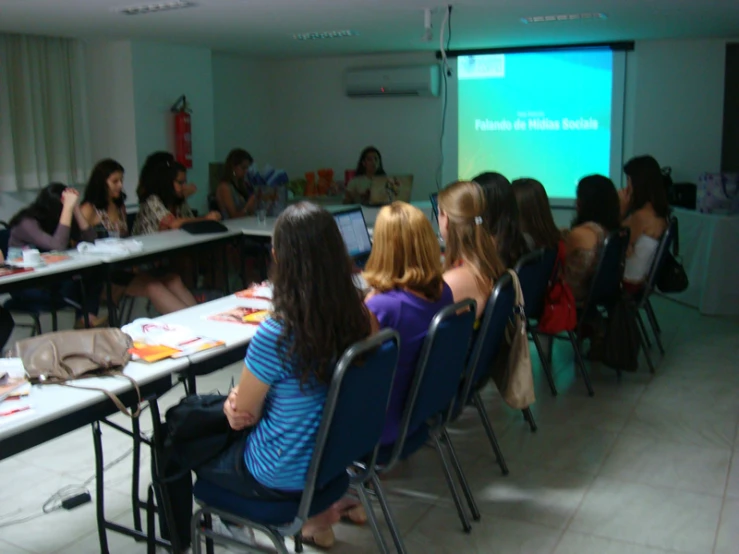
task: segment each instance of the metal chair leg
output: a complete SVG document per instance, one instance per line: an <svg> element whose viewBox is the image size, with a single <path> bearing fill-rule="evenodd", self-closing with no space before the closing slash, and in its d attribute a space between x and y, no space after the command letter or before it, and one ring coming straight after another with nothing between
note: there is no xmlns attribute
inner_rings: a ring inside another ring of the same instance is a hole
<svg viewBox="0 0 739 554"><path fill-rule="evenodd" d="M525 419L529 425L532 432L537 432L538 428L533 415L533 414L528 406L527 408L523 409L522 412Z"/></svg>
<svg viewBox="0 0 739 554"><path fill-rule="evenodd" d="M509 471L498 442L478 391L473 394L473 401L476 407L486 433L493 449L496 459L496 460L500 467L503 475L507 475Z"/></svg>
<svg viewBox="0 0 739 554"><path fill-rule="evenodd" d="M646 345L650 350L652 346L651 341L648 336L646 327L639 311L635 311L636 318L643 338Z"/></svg>
<svg viewBox="0 0 739 554"><path fill-rule="evenodd" d="M646 310L650 315L650 319L654 327L655 334L660 336L661 332L661 328L657 319L656 314L650 301L647 297L645 304Z"/></svg>
<svg viewBox="0 0 739 554"><path fill-rule="evenodd" d="M456 508L465 533L471 533L471 523L470 523L453 479L446 456L444 446L438 437L434 435L435 446L440 458L444 475Z"/></svg>
<svg viewBox="0 0 739 554"><path fill-rule="evenodd" d="M661 338L661 333L659 329L659 326L656 320L656 316L651 308L651 306L648 302L644 305L648 320L652 329L655 341L661 354L664 355L665 353L664 347Z"/></svg>
<svg viewBox="0 0 739 554"><path fill-rule="evenodd" d="M573 331L568 331L568 336L574 351L577 365L580 371L586 386L589 396L594 396L594 392L591 381L583 360L579 344Z"/></svg>
<svg viewBox="0 0 739 554"><path fill-rule="evenodd" d="M384 554L388 554L389 550L384 537L380 530L376 515L366 490L364 484L360 483L355 489L366 512L372 533L378 548ZM380 505L389 528L398 552L405 552L403 543L394 521L392 514L385 512L385 506L381 500ZM374 487L379 500L382 497L378 487ZM382 495L383 500L385 495ZM397 546L400 542L400 547Z"/></svg>
<svg viewBox="0 0 739 554"><path fill-rule="evenodd" d="M647 347L648 341L645 335L646 333L642 323L639 329L639 335L641 347L644 353L651 374L655 374L655 368ZM641 317L637 319L641 322Z"/></svg>
<svg viewBox="0 0 739 554"><path fill-rule="evenodd" d="M455 470L472 515L473 520L479 521L481 517L480 513L475 501L470 487L465 474L462 469L457 455L456 450L446 429L443 429L441 437L449 452L452 464Z"/></svg>
<svg viewBox="0 0 739 554"><path fill-rule="evenodd" d="M548 353L544 352L538 333L532 331L531 335L544 370L552 395L557 396L558 392L556 388L551 365L551 361L550 356L553 345L550 341L550 348Z"/></svg>

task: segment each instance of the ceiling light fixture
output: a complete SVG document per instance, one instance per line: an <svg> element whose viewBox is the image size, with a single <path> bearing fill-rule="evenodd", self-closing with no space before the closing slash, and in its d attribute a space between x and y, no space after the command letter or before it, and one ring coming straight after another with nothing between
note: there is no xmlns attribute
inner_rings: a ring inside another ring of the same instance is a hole
<svg viewBox="0 0 739 554"><path fill-rule="evenodd" d="M316 32L296 34L293 35L293 39L302 41L309 40L331 39L353 37L358 35L357 31L349 30L333 30L335 31Z"/></svg>
<svg viewBox="0 0 739 554"><path fill-rule="evenodd" d="M196 6L196 3L186 0L170 0L156 3L119 8L113 10L124 15L140 15L172 10L187 8Z"/></svg>
<svg viewBox="0 0 739 554"><path fill-rule="evenodd" d="M603 13L593 12L587 13L564 14L554 15L536 16L521 18L521 22L525 24L534 23L556 22L580 20L585 20L596 19L603 20L607 19L607 15Z"/></svg>

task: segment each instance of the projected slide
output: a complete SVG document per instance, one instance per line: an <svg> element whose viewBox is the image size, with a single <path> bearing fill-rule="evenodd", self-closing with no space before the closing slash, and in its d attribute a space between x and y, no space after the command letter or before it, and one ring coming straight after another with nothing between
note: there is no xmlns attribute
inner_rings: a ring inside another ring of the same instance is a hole
<svg viewBox="0 0 739 554"><path fill-rule="evenodd" d="M465 180L487 170L498 171L512 180L519 177L534 177L544 184L551 198L574 198L576 182L585 175L596 173L609 174L611 135L613 53L609 50L595 50L470 56L458 58L458 175Z"/></svg>

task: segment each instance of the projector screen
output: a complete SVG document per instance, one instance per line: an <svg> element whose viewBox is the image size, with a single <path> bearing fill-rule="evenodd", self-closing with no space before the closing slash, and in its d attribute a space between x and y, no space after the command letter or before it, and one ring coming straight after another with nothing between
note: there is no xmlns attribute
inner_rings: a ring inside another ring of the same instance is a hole
<svg viewBox="0 0 739 554"><path fill-rule="evenodd" d="M449 85L449 111L454 112L454 95L457 103L456 124L448 126L456 131L456 155L444 156L450 162L456 158L456 179L470 179L484 171L497 171L509 178L532 177L542 182L555 204L571 206L578 180L587 175L597 173L610 176L620 184L622 150L625 54L605 49L582 49L521 53L462 56L457 59L456 87ZM453 139L445 141L447 151Z"/></svg>

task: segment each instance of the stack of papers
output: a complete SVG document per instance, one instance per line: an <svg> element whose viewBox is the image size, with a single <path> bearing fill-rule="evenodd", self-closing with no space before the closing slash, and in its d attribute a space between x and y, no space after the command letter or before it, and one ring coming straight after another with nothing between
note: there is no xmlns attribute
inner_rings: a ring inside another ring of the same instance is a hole
<svg viewBox="0 0 739 554"><path fill-rule="evenodd" d="M7 399L23 397L29 395L31 391L31 385L27 378L24 366L20 358L0 358L0 402Z"/></svg>
<svg viewBox="0 0 739 554"><path fill-rule="evenodd" d="M86 242L80 243L77 248L79 253L91 255L122 255L139 252L143 250L143 245L139 240L129 239L107 238L96 240L94 244Z"/></svg>
<svg viewBox="0 0 739 554"><path fill-rule="evenodd" d="M267 281L264 282L253 286L247 289L235 293L235 296L239 298L247 298L256 299L273 300L273 289L272 284Z"/></svg>
<svg viewBox="0 0 739 554"><path fill-rule="evenodd" d="M163 323L144 318L136 320L130 324L122 327L122 331L130 336L134 344L130 352L134 361L142 361L151 363L170 358L179 358L210 349L226 345L223 341L200 336L190 329L180 325Z"/></svg>

